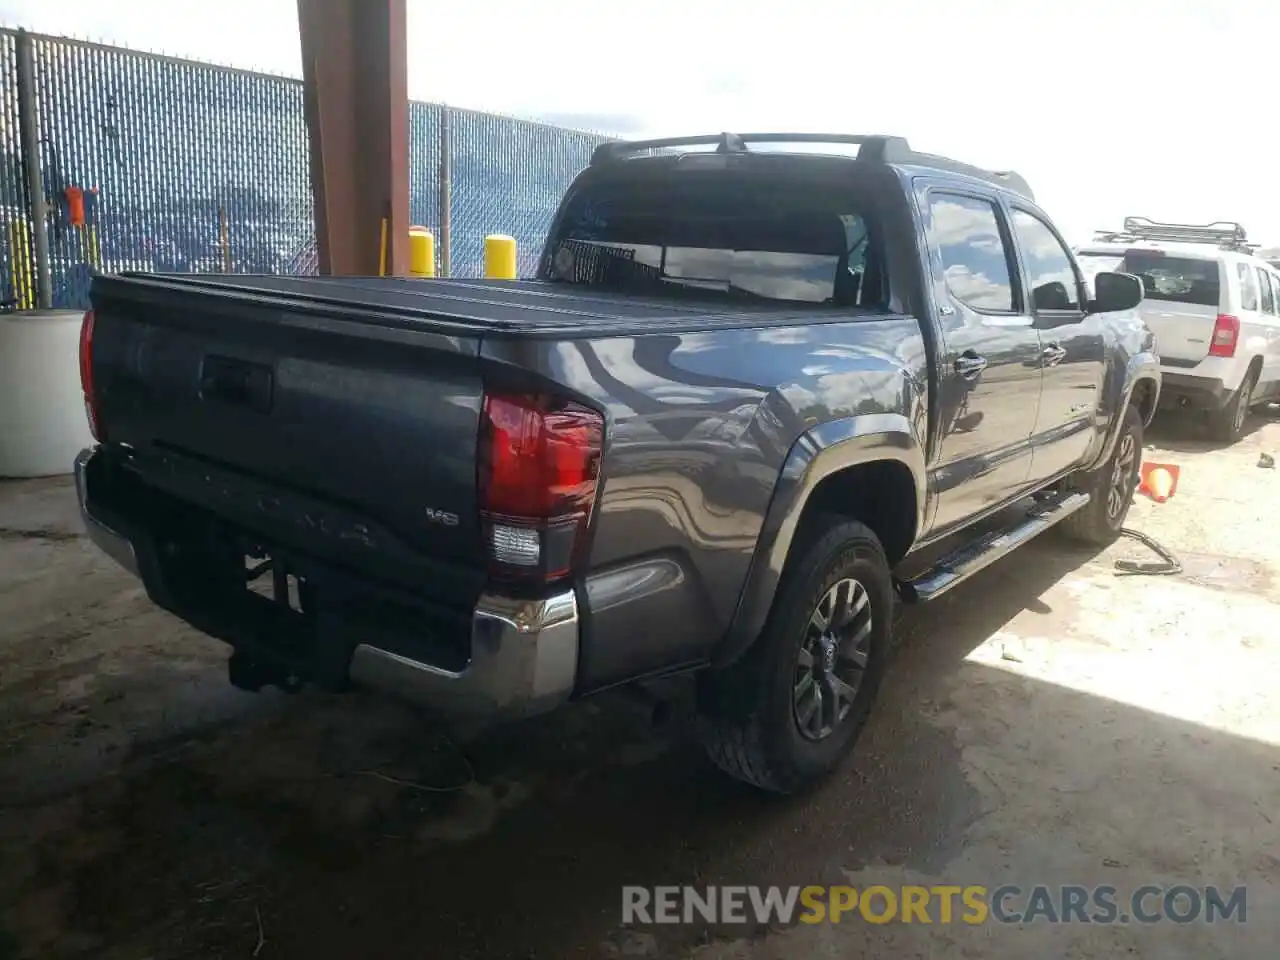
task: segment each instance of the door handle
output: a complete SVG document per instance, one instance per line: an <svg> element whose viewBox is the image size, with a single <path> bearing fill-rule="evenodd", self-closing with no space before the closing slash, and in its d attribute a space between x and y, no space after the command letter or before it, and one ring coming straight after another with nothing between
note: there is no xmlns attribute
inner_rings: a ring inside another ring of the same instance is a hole
<svg viewBox="0 0 1280 960"><path fill-rule="evenodd" d="M954 368L959 375L966 379L975 379L989 364L986 358L967 351L954 361Z"/></svg>
<svg viewBox="0 0 1280 960"><path fill-rule="evenodd" d="M1042 358L1046 366L1053 366L1061 362L1066 356L1067 351L1058 344L1051 344L1042 351Z"/></svg>

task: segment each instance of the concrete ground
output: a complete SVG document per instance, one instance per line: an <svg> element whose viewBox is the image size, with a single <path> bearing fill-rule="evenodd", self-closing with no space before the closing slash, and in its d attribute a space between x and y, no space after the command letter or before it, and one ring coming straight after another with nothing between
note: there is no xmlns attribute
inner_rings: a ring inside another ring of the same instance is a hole
<svg viewBox="0 0 1280 960"><path fill-rule="evenodd" d="M1147 554L1129 540L1096 557L1049 534L930 607L903 611L900 646L872 721L842 773L809 797L765 798L714 774L689 743L681 717L659 732L623 704L602 700L478 740L451 740L406 707L375 698L239 694L224 683L224 650L148 606L138 587L79 536L69 484L56 480L0 485L0 958L499 958L616 958L1010 957L1272 958L1280 929L1280 543L1276 535L1280 471L1258 467L1261 452L1280 457L1280 423L1257 417L1243 442L1222 450L1163 427L1146 456L1183 466L1181 489L1167 505L1138 501L1130 525L1158 537L1179 555L1187 571L1176 578L1116 576L1113 559ZM1248 922L1219 925L872 925L860 920L785 928L678 926L624 929L619 921L623 884L905 884L1113 884L1123 895L1144 884L1247 885Z"/></svg>

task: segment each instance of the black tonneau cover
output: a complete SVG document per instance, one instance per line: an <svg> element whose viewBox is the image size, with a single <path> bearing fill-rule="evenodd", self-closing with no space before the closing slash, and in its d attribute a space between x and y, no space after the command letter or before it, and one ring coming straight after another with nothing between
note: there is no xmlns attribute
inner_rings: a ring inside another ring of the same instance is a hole
<svg viewBox="0 0 1280 960"><path fill-rule="evenodd" d="M294 311L338 314L351 319L422 329L460 328L465 331L561 337L619 335L667 329L697 329L770 325L848 319L848 309L837 310L821 305L766 301L741 303L682 296L641 296L532 280L433 279L250 275L132 274L95 278L95 291L111 298L116 282L124 281L130 301L144 300L147 287L160 296L178 288L215 297L221 294L242 304L276 305Z"/></svg>

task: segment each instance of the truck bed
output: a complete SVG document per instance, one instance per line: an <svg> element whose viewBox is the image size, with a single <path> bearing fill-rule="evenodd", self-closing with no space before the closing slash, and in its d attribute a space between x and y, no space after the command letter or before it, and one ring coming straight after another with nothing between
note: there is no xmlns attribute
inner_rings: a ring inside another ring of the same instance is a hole
<svg viewBox="0 0 1280 960"><path fill-rule="evenodd" d="M278 546L461 601L484 579L486 564L477 490L477 446L485 393L538 389L597 406L547 369L533 371L511 360L520 350L485 351L485 338L604 337L669 330L808 322L824 308L801 310L778 302L746 305L593 293L536 282L322 278L316 277L127 275L94 279L93 367L109 443L129 454L130 467L147 486L219 516L250 534L260 534Z"/></svg>

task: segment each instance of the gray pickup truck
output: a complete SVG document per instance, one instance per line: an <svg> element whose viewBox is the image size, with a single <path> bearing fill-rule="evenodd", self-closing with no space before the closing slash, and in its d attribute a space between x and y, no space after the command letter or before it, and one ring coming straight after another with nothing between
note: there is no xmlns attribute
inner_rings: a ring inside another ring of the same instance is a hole
<svg viewBox="0 0 1280 960"><path fill-rule="evenodd" d="M365 686L408 697L446 717L491 721L537 713L609 688L695 671L701 725L711 758L731 774L771 791L795 792L835 768L865 722L887 661L894 603L928 602L1053 525L1097 544L1117 537L1136 486L1144 428L1155 411L1161 382L1151 336L1139 320L1140 280L1104 272L1087 288L1069 248L1021 178L915 152L896 136L726 135L603 145L565 193L533 279L514 282L380 278L128 275L96 277L82 335L81 368L87 412L98 444L75 462L80 508L93 541L141 579L152 601L231 647L230 680L242 689Z"/></svg>

